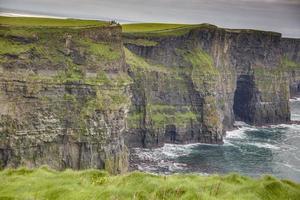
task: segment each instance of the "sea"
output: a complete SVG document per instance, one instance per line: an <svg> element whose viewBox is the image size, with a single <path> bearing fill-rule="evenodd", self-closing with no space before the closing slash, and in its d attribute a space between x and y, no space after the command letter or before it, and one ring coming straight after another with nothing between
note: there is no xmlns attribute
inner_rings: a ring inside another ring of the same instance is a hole
<svg viewBox="0 0 300 200"><path fill-rule="evenodd" d="M202 143L184 145L172 144L166 144L160 148L149 149L145 148L134 148L131 152L136 159L136 168L141 171L152 173L161 174L188 173L201 174L203 175L237 173L254 177L259 177L266 174L272 175L282 179L289 179L300 183L300 125L295 123L274 125L259 127L249 125L243 122L236 121L235 124L236 129L231 131L227 131L223 145L200 144ZM292 121L300 121L300 98L290 100L291 114Z"/></svg>

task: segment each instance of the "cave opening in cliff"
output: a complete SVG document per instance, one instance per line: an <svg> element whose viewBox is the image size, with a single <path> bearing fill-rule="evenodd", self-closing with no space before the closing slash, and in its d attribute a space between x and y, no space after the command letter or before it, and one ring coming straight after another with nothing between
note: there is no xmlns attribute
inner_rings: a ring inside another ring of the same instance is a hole
<svg viewBox="0 0 300 200"><path fill-rule="evenodd" d="M176 141L176 126L172 124L170 124L166 126L165 134L166 140L172 142L170 143L175 143Z"/></svg>
<svg viewBox="0 0 300 200"><path fill-rule="evenodd" d="M233 109L236 121L243 121L247 123L251 123L253 121L253 117L252 115L254 108L255 105L253 101L254 100L255 90L255 86L253 78L255 78L251 75L240 75L237 79L236 89L234 95L234 100Z"/></svg>

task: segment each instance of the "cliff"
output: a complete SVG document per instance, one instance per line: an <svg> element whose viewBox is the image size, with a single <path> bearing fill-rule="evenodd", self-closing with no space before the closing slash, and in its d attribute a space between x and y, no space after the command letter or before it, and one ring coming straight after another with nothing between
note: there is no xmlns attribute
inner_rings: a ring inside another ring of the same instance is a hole
<svg viewBox="0 0 300 200"><path fill-rule="evenodd" d="M126 57L131 69L131 76L134 80L133 89L132 107L129 116L129 130L126 137L128 145L139 146L159 146L166 142L184 143L191 142L222 143L222 138L226 130L231 129L235 120L244 121L251 124L260 125L289 122L290 118L289 105L289 85L294 88L293 84L297 85L299 80L299 45L298 40L290 39L282 39L279 33L251 30L236 30L224 29L208 24L192 25L162 30L154 30L146 32L138 31L138 25L126 25L124 36L124 42L127 49ZM163 25L157 23L157 27ZM134 26L131 32L130 26Z"/></svg>
<svg viewBox="0 0 300 200"><path fill-rule="evenodd" d="M257 125L281 123L290 121L289 98L300 94L299 40L282 38L279 33L250 30L232 30L219 28L210 24L194 25L134 24L124 26L123 36L121 26L97 21L35 19L15 21L10 18L0 18L4 22L0 28L0 167L16 167L22 165L33 167L46 164L55 169L71 168L76 169L95 168L106 169L113 173L122 173L128 169L128 147L154 147L161 146L165 143L190 143L197 142L222 144L226 130L232 129L235 120L240 120Z"/></svg>
<svg viewBox="0 0 300 200"><path fill-rule="evenodd" d="M65 26L66 20L56 20L50 23L58 23L59 27L51 27L37 21L38 25L33 24L22 26L9 24L0 26L0 55L1 61L0 74L0 167L15 167L19 165L33 167L46 164L55 169L71 168L75 169L96 168L104 168L113 173L121 173L127 170L128 162L128 152L123 139L123 134L125 127L125 121L130 101L129 84L130 79L127 74L127 68L125 63L120 26L104 24L74 26L75 21L71 21L72 26Z"/></svg>
<svg viewBox="0 0 300 200"><path fill-rule="evenodd" d="M281 40L281 44L283 55L284 55L283 59L284 65L285 63L287 73L288 73L290 85L290 94L291 98L296 97L300 97L300 46L300 39L294 39L284 38Z"/></svg>

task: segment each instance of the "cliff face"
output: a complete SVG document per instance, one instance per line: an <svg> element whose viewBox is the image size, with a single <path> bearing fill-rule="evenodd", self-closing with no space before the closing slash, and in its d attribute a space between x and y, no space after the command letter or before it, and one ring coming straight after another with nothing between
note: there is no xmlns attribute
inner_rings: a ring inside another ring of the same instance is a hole
<svg viewBox="0 0 300 200"><path fill-rule="evenodd" d="M71 168L75 169L94 168L104 168L113 173L120 173L126 171L128 165L127 150L123 140L123 133L125 129L125 120L130 103L129 80L124 58L120 26L109 26L90 28L42 28L1 26L0 31L1 35L0 96L0 130L1 134L0 147L0 167L9 167L24 166L33 167L45 164L57 169Z"/></svg>
<svg viewBox="0 0 300 200"><path fill-rule="evenodd" d="M299 39L295 39L283 38L281 41L281 46L284 56L284 62L288 73L290 85L290 93L291 97L300 97L300 47L300 41Z"/></svg>
<svg viewBox="0 0 300 200"><path fill-rule="evenodd" d="M228 30L209 25L203 25L199 27L175 31L178 33L164 33L158 32L124 34L125 45L128 49L127 58L135 58L126 60L131 67L131 76L134 80L133 89L132 107L129 117L129 124L132 124L126 137L129 145L156 146L168 142L182 143L193 142L221 143L225 131L233 127L234 120L239 120L258 125L286 122L290 120L289 105L289 76L287 72L289 58L284 57L286 49L282 48L285 40L277 33L248 30ZM290 55L294 54L299 55L299 47L293 44L289 51ZM300 79L296 76L295 81Z"/></svg>
<svg viewBox="0 0 300 200"><path fill-rule="evenodd" d="M193 43L197 35L184 35L179 37L158 37L151 40L155 45L147 46L131 44L132 38L128 38L126 46L130 55L126 55L127 59L132 71L131 76L134 81L132 101L133 105L129 119L129 127L131 128L128 135L129 145L134 145L141 144L144 146L154 146L161 145L165 142L180 143L196 142L215 143L222 143L223 130L220 122L221 114L218 109L219 106L216 100L216 91L220 74L219 70L215 66L212 58L200 46L202 45ZM144 42L149 38L140 38ZM207 39L202 41L209 42ZM146 60L141 62L142 58Z"/></svg>
<svg viewBox="0 0 300 200"><path fill-rule="evenodd" d="M167 143L190 143L194 142L213 143L222 143L225 131L231 129L235 120L240 120L257 125L286 122L290 120L289 105L289 97L300 95L299 39L284 39L277 33L248 30L226 30L207 24L164 31L124 34L122 39L121 26L105 24L105 26L81 27L26 27L0 26L0 167L16 167L22 165L32 167L46 164L57 169L72 168L76 169L93 168L104 168L113 173L121 173L127 170L128 162L128 153L127 146L157 147Z"/></svg>
<svg viewBox="0 0 300 200"><path fill-rule="evenodd" d="M290 117L289 108L289 94L288 83L282 58L283 56L280 44L281 40L280 34L267 32L251 31L242 31L238 33L230 32L230 34L233 38L231 42L230 52L231 56L231 64L235 67L237 75L236 88L234 95L234 102L233 109L237 120L241 120L251 124L260 125L274 123L281 123L289 121Z"/></svg>

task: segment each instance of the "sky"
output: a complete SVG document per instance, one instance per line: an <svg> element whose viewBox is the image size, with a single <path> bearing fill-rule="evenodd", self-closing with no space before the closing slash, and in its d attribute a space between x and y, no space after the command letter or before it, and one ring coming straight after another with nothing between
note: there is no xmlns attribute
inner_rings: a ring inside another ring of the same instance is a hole
<svg viewBox="0 0 300 200"><path fill-rule="evenodd" d="M282 33L284 37L300 38L300 0L0 0L0 11L4 12L23 13L78 18L84 18L104 20L116 20L122 23L127 22L152 22L175 23L190 23L194 24L205 23L210 23L220 27L231 28L247 28L263 30L274 31Z"/></svg>

